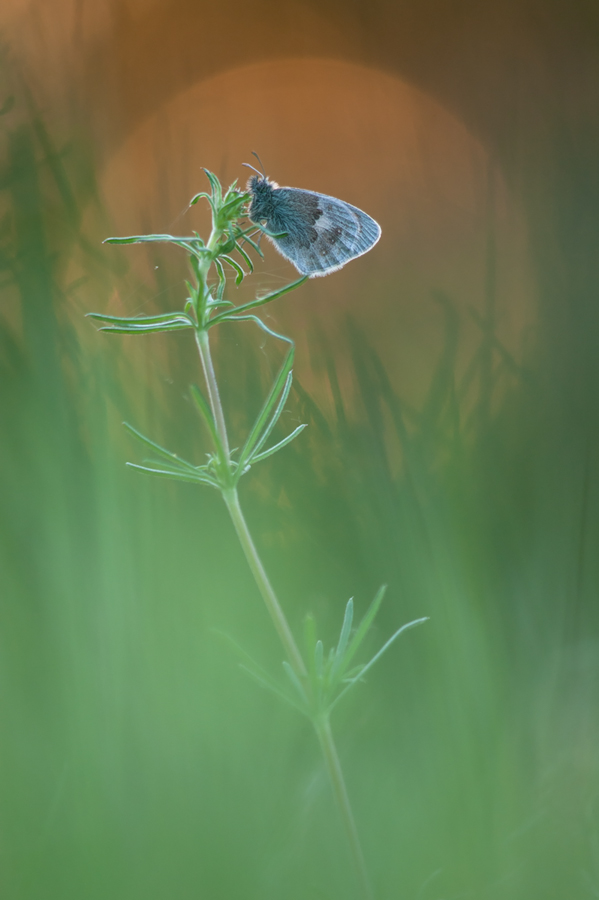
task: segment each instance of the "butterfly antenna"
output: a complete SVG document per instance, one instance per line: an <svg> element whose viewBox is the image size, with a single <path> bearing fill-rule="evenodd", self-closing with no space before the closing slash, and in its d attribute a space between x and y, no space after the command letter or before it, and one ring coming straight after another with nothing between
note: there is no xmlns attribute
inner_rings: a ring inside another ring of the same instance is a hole
<svg viewBox="0 0 599 900"><path fill-rule="evenodd" d="M264 167L258 154L256 151L251 151L252 155L256 156L255 157L258 161L264 178L266 178L266 174L264 168Z"/></svg>
<svg viewBox="0 0 599 900"><path fill-rule="evenodd" d="M265 178L264 174L250 164L246 163L243 163L242 165L251 169L258 174L261 178Z"/></svg>

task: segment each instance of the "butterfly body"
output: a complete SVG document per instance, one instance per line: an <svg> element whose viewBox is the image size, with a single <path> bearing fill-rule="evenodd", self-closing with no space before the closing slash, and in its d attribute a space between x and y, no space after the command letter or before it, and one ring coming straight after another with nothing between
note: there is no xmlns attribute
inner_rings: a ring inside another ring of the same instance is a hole
<svg viewBox="0 0 599 900"><path fill-rule="evenodd" d="M364 254L376 244L381 234L381 229L374 219L356 207L330 196L311 191L287 187L279 187L275 182L256 174L249 179L248 188L252 198L248 214L252 221L265 225L277 250L294 264L300 273L312 277L323 276L339 269L351 260Z"/></svg>

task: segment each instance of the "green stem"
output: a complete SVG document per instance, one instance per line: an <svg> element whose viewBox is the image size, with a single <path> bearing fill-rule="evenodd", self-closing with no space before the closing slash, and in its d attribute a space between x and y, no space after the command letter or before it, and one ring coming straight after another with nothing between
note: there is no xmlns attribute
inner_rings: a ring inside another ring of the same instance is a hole
<svg viewBox="0 0 599 900"><path fill-rule="evenodd" d="M217 382L210 351L208 331L197 329L195 335L209 397L209 401L224 454L227 461L231 457L225 420Z"/></svg>
<svg viewBox="0 0 599 900"><path fill-rule="evenodd" d="M286 618L259 556L241 509L236 487L221 490L248 563L275 627L283 645L289 661L297 675L303 678L307 676L306 668ZM217 430L227 461L230 457L229 443L219 391L211 356L208 331L196 330L196 338L206 382L209 399Z"/></svg>
<svg viewBox="0 0 599 900"><path fill-rule="evenodd" d="M247 561L284 648L290 664L297 675L301 678L308 677L305 665L291 631L285 615L281 607L261 561L241 509L236 488L233 488L223 494L226 503Z"/></svg>
<svg viewBox="0 0 599 900"><path fill-rule="evenodd" d="M222 493L245 556L283 646L289 662L297 676L305 685L308 675L305 665L290 628L286 617L270 582L250 533L240 505L236 487L222 488ZM323 755L337 804L343 820L362 893L363 900L374 900L342 770L331 730L329 716L314 717L313 722ZM229 441L215 372L211 357L208 331L200 327L196 331L196 339L206 383L211 407L220 441L227 461L230 460ZM207 272L203 273L204 285Z"/></svg>
<svg viewBox="0 0 599 900"><path fill-rule="evenodd" d="M373 895L359 838L345 782L330 725L329 715L318 718L313 722L325 761L336 801L341 814L350 846L356 872L361 888L364 900L373 900Z"/></svg>

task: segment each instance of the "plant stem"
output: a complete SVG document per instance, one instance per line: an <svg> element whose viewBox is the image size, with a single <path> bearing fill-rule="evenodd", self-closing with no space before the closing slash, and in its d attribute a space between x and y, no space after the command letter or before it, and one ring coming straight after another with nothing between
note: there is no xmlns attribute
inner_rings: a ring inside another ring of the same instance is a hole
<svg viewBox="0 0 599 900"><path fill-rule="evenodd" d="M269 613L286 652L289 662L296 674L302 678L307 676L306 668L287 621L261 561L241 509L236 488L223 494L240 542L253 575L267 607Z"/></svg>
<svg viewBox="0 0 599 900"><path fill-rule="evenodd" d="M209 400L219 437L227 460L230 456L230 452L226 425L217 382L210 351L208 331L196 329L196 340L209 396Z"/></svg>
<svg viewBox="0 0 599 900"><path fill-rule="evenodd" d="M331 729L328 714L314 720L314 725L326 764L336 801L340 811L346 831L351 850L358 879L361 887L364 900L373 900L373 895L357 830L344 778Z"/></svg>
<svg viewBox="0 0 599 900"><path fill-rule="evenodd" d="M260 559L240 506L236 486L222 491L223 496L248 563L288 657L289 662L298 676L307 677L306 668L284 613ZM206 382L210 403L220 440L228 460L230 454L226 426L215 373L211 357L208 332L200 329L195 334Z"/></svg>
<svg viewBox="0 0 599 900"><path fill-rule="evenodd" d="M236 486L221 490L245 556L283 646L289 662L296 674L307 688L307 670L290 628L286 617L270 582L250 533L240 505ZM361 889L363 900L374 900L368 877L363 854L344 778L327 715L312 718L324 758L336 801L344 823L358 879ZM210 351L209 336L206 330L198 329L195 334L206 382L211 407L219 437L228 461L230 452L227 431L215 373Z"/></svg>

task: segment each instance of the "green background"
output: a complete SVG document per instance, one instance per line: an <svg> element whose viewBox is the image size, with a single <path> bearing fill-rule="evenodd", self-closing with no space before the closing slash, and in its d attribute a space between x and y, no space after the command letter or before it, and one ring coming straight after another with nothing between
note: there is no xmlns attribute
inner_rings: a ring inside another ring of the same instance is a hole
<svg viewBox="0 0 599 900"><path fill-rule="evenodd" d="M140 274L129 254L98 243L115 226L97 190L103 164L139 122L174 93L216 71L274 57L329 55L393 73L428 92L475 133L525 213L536 313L517 354L495 332L494 286L502 274L490 227L485 254L485 291L466 362L461 342L467 314L442 285L431 283L430 324L442 338L423 363L417 405L380 355L390 333L365 332L361 318L338 304L335 333L307 314L289 418L311 426L293 445L249 474L241 496L264 560L298 635L306 612L314 611L325 643L333 643L349 595L361 613L381 583L390 585L370 646L373 651L403 622L428 614L430 623L406 635L335 714L334 725L377 898L561 900L599 895L598 619L599 227L599 14L587 3L411 3L259 5L218 10L184 2L151 4L136 17L111 7L111 25L85 32L85 7L57 9L51 24L37 5L14 6L5 21L0 126L0 284L2 288L0 489L1 895L9 900L309 899L354 897L350 862L314 738L306 724L247 678L218 632L228 633L273 672L279 671L281 652L216 493L144 478L123 467L139 453L119 425L124 418L167 445L200 461L207 447L186 395L198 369L187 335L124 339L96 334L81 312L106 310L116 288L129 300L177 305L185 263L162 251ZM281 353L267 356L250 328L219 338L216 356L233 433L242 436ZM390 309L404 285L392 264L382 271L371 264L368 305ZM56 34L69 33L70 57L58 58ZM81 223L91 203L94 227Z"/></svg>

